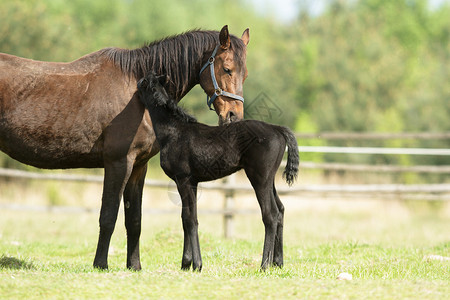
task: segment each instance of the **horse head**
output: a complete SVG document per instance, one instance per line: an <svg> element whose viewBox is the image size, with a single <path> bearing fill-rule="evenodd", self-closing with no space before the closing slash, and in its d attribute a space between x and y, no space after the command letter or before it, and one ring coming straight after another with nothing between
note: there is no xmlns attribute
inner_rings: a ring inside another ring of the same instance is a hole
<svg viewBox="0 0 450 300"><path fill-rule="evenodd" d="M200 72L200 85L206 93L208 97L208 105L213 107L219 117L219 125L225 124L243 119L244 115L243 94L243 84L248 74L246 66L246 48L249 41L249 29L245 30L241 39L229 34L227 25L225 25L219 33L219 43L207 58Z"/></svg>

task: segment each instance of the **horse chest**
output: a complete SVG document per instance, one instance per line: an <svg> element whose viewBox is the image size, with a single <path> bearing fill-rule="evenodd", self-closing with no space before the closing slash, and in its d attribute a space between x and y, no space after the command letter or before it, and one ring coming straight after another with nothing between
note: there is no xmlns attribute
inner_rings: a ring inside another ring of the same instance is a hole
<svg viewBox="0 0 450 300"><path fill-rule="evenodd" d="M166 174L168 176L173 179L173 177L182 173L189 173L189 169L186 162L186 158L178 148L174 145L173 147L165 147L160 150L160 165Z"/></svg>

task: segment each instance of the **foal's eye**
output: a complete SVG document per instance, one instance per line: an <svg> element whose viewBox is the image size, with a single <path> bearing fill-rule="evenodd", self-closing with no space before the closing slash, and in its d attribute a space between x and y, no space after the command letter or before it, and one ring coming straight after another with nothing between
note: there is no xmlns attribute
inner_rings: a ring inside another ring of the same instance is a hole
<svg viewBox="0 0 450 300"><path fill-rule="evenodd" d="M228 73L226 74L231 75L231 70L227 68L224 67L223 69L225 73Z"/></svg>

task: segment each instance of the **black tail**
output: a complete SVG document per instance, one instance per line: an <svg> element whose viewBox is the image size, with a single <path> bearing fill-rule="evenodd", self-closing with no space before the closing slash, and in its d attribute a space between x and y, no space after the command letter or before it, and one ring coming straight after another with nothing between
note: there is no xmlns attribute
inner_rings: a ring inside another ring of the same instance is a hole
<svg viewBox="0 0 450 300"><path fill-rule="evenodd" d="M283 173L283 178L285 179L289 186L291 186L297 178L298 174L300 157L299 156L298 145L294 134L289 128L285 127L280 127L280 132L285 138L288 150L288 154L287 163L285 169Z"/></svg>

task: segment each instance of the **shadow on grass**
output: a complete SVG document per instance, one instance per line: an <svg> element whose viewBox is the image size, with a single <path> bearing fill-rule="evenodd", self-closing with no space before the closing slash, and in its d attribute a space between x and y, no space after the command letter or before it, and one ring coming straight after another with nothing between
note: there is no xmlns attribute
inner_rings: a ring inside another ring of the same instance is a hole
<svg viewBox="0 0 450 300"><path fill-rule="evenodd" d="M33 264L22 259L20 259L3 255L0 258L0 269L16 269L14 270L24 269L28 270L34 268Z"/></svg>

